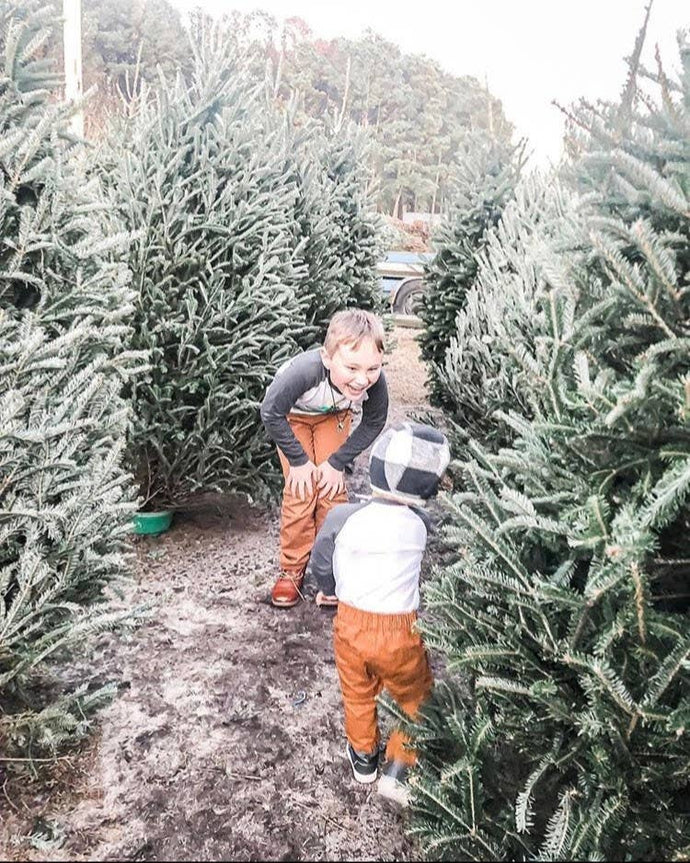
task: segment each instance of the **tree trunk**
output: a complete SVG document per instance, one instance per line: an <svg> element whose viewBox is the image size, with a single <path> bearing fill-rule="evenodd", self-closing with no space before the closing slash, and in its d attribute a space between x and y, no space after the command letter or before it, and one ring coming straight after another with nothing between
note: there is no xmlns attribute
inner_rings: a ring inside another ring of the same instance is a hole
<svg viewBox="0 0 690 863"><path fill-rule="evenodd" d="M281 81L283 65L285 54L285 44L286 40L285 33L285 26L283 23L283 30L281 40L281 48L278 60L273 89L273 95L274 99L277 97Z"/></svg>
<svg viewBox="0 0 690 863"><path fill-rule="evenodd" d="M442 160L442 153L443 152L439 151L439 156L437 164L437 168L434 186L434 190L432 199L431 210L431 214L434 214L435 210L437 195L439 189L440 171Z"/></svg>
<svg viewBox="0 0 690 863"><path fill-rule="evenodd" d="M392 211L392 215L394 218L398 218L398 210L400 203L401 198L403 189L400 186Z"/></svg>
<svg viewBox="0 0 690 863"><path fill-rule="evenodd" d="M364 108L362 114L362 118L361 125L365 127L369 126L369 108L370 86L370 77L368 74L367 79L366 92L365 97Z"/></svg>
<svg viewBox="0 0 690 863"><path fill-rule="evenodd" d="M488 86L488 79L485 74L485 92L486 96L487 118L488 130L492 140L494 136L493 109L490 92Z"/></svg>
<svg viewBox="0 0 690 863"><path fill-rule="evenodd" d="M347 61L345 85L343 96L340 116L337 123L337 129L340 130L344 121L345 112L349 95L351 68L351 55L348 55Z"/></svg>

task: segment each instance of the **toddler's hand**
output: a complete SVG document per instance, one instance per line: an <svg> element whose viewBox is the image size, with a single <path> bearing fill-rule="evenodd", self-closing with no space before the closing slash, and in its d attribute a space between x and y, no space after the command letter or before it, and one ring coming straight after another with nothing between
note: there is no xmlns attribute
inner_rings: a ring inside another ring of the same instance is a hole
<svg viewBox="0 0 690 863"><path fill-rule="evenodd" d="M319 466L318 496L332 499L340 492L344 491L345 487L343 472L333 468L327 461Z"/></svg>
<svg viewBox="0 0 690 863"><path fill-rule="evenodd" d="M307 461L305 464L297 467L291 465L286 480L286 486L289 492L302 500L313 494L313 475L316 467L311 461Z"/></svg>

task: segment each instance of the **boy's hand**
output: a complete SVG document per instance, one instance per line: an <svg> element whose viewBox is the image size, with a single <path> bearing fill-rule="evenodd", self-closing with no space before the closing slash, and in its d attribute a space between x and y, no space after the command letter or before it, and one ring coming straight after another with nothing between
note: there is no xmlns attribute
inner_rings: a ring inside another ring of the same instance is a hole
<svg viewBox="0 0 690 863"><path fill-rule="evenodd" d="M307 496L311 497L314 489L313 482L313 475L316 467L311 461L307 461L305 464L297 467L291 465L286 480L286 486L289 492L302 500L306 500Z"/></svg>
<svg viewBox="0 0 690 863"><path fill-rule="evenodd" d="M340 492L344 491L345 487L343 472L333 468L327 461L319 466L318 496L332 499Z"/></svg>

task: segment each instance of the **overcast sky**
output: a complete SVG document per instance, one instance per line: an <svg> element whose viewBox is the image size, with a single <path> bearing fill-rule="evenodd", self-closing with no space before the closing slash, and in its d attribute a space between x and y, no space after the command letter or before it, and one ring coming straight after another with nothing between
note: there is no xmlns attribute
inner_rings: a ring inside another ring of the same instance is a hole
<svg viewBox="0 0 690 863"><path fill-rule="evenodd" d="M328 38L337 36L356 37L369 27L408 53L422 53L438 61L448 71L457 75L470 74L487 83L492 93L502 100L507 117L514 123L519 135L528 137L535 159L541 162L558 159L563 125L561 114L551 103L553 99L564 105L580 97L594 98L615 98L622 89L626 70L624 59L631 52L648 0L417 0L413 2L385 0L171 0L182 11L199 5L215 15L232 10L264 9L278 19L294 16L302 17L316 35ZM654 0L645 50L645 63L652 67L654 46L658 43L667 69L679 70L676 30L690 28L690 0Z"/></svg>

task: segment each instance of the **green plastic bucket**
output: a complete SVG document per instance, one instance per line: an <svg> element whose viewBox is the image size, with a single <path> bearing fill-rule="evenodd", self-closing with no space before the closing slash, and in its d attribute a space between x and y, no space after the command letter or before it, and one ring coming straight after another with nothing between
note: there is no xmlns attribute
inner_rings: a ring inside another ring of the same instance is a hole
<svg viewBox="0 0 690 863"><path fill-rule="evenodd" d="M133 526L135 534L145 534L150 535L162 533L170 527L173 515L172 511L161 511L157 512L140 512L135 514L133 518Z"/></svg>

